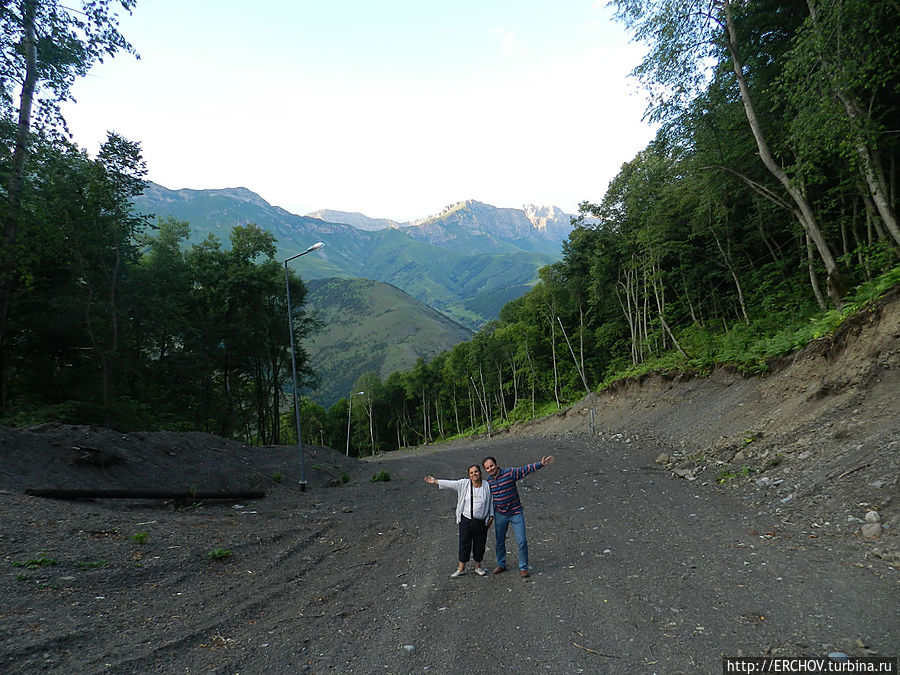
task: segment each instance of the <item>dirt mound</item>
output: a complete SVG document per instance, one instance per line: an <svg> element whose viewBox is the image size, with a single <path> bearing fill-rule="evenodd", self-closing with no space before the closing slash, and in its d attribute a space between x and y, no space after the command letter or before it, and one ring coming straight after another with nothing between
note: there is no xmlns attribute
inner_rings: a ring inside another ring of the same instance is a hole
<svg viewBox="0 0 900 675"><path fill-rule="evenodd" d="M263 491L299 485L300 479L300 452L297 446L257 447L199 432L143 432L126 434L99 427L47 424L26 429L0 428L0 453L4 459L0 474L0 488L18 492L28 489L129 490L217 493ZM342 474L355 471L359 463L329 448L305 445L303 449L307 484L311 487L324 487L341 480Z"/></svg>

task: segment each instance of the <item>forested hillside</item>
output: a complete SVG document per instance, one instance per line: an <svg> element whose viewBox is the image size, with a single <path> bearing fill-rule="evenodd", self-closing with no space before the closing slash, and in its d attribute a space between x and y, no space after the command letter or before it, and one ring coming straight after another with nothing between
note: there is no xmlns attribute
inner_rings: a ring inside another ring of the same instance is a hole
<svg viewBox="0 0 900 675"><path fill-rule="evenodd" d="M832 330L850 313L898 282L897 165L900 140L900 8L882 0L710 0L700 8L674 0L613 0L619 18L649 50L635 74L652 97L648 116L660 125L656 139L623 166L599 202L581 204L582 219L565 242L563 260L541 268L539 284L510 303L471 339L408 370L353 383L352 391L366 390L366 404L352 407L353 452L374 452L503 425L563 406L611 380L652 370L707 372L722 364L747 372L765 371L768 361ZM58 109L72 82L100 58L130 49L104 0L86 15L49 0L9 3L0 10L3 61L0 133L0 177L3 230L0 258L0 406L4 423L23 424L47 419L135 428L199 429L260 443L290 442L293 428L287 405L291 375L284 271L278 261L276 236L252 225L190 243L188 222L166 219L155 228L131 208L146 184L140 143L112 133L96 158L65 140ZM348 427L348 400L342 399L328 409L304 402L304 432L340 448ZM305 287L291 270L291 316L301 376L312 374L302 345L315 326L304 309ZM461 258L439 271L479 289L507 273L499 257L472 271ZM394 253L396 286L422 281L422 263L407 257L410 244L386 236L380 245ZM509 283L490 287L493 302ZM616 129L585 129L584 134L615 133Z"/></svg>
<svg viewBox="0 0 900 675"><path fill-rule="evenodd" d="M306 348L313 368L317 376L317 385L308 391L311 399L327 406L350 394L355 382L365 376L375 376L379 381L395 371L412 369L419 359L428 360L459 343L471 338L472 332L390 285L370 279L311 279L307 298L310 311L321 324L321 328L306 340Z"/></svg>

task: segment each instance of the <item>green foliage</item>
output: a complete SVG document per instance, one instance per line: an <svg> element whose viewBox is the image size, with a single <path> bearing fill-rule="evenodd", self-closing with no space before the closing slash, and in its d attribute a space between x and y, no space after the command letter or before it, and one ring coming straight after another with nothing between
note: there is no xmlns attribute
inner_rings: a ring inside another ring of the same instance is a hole
<svg viewBox="0 0 900 675"><path fill-rule="evenodd" d="M373 475L369 482L373 483L378 482L389 482L391 479L389 472L382 470Z"/></svg>
<svg viewBox="0 0 900 675"><path fill-rule="evenodd" d="M131 540L136 544L140 545L146 543L148 539L148 533L144 532L139 532L131 535Z"/></svg>
<svg viewBox="0 0 900 675"><path fill-rule="evenodd" d="M737 475L736 473L724 470L717 475L716 481L718 484L722 484L736 477Z"/></svg>
<svg viewBox="0 0 900 675"><path fill-rule="evenodd" d="M232 551L226 549L220 548L215 548L207 553L207 557L211 560L217 561L221 561L226 559L232 556Z"/></svg>
<svg viewBox="0 0 900 675"><path fill-rule="evenodd" d="M42 555L39 557L30 559L23 562L17 562L15 561L11 564L15 567L24 567L31 570L38 569L42 567L55 566L59 564L57 560Z"/></svg>
<svg viewBox="0 0 900 675"><path fill-rule="evenodd" d="M343 472L340 477L341 482L345 484L350 482L350 477L348 473L347 472Z"/></svg>
<svg viewBox="0 0 900 675"><path fill-rule="evenodd" d="M95 568L106 567L110 564L107 561L101 560L100 561L86 562L76 562L75 566L81 569L90 569Z"/></svg>

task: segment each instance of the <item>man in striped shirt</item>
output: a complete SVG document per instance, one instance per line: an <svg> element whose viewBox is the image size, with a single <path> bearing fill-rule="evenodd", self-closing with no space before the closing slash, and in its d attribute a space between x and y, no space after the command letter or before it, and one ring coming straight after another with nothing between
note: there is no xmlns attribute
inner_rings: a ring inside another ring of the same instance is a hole
<svg viewBox="0 0 900 675"><path fill-rule="evenodd" d="M518 547L518 562L521 578L529 577L528 566L528 552L523 509L515 482L553 462L555 457L550 455L542 458L539 462L516 468L500 469L494 457L486 457L482 463L488 476L487 480L492 494L494 506L495 548L497 565L492 574L499 574L506 570L506 536L509 525L512 524Z"/></svg>

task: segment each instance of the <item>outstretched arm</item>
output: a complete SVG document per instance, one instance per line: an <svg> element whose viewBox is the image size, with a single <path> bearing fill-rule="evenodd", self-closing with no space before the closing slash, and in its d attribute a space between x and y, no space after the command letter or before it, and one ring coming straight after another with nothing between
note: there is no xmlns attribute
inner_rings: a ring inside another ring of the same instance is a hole
<svg viewBox="0 0 900 675"><path fill-rule="evenodd" d="M540 461L541 466L546 466L550 464L555 460L554 456L550 455L543 457Z"/></svg>

